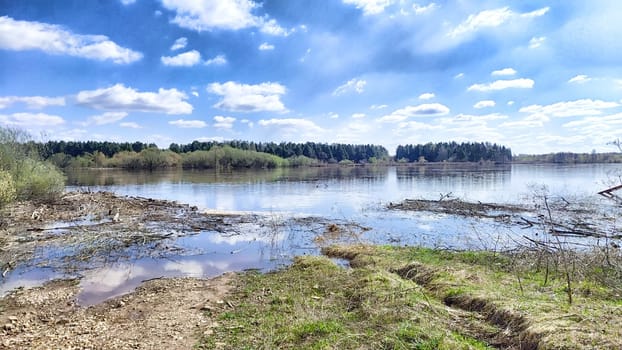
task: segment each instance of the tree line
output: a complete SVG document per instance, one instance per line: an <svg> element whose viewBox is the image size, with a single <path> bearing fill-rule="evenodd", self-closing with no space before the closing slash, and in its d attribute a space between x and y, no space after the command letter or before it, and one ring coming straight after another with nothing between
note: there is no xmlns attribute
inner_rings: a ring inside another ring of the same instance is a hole
<svg viewBox="0 0 622 350"><path fill-rule="evenodd" d="M591 153L583 153L559 152L558 153L554 153L534 155L524 155L522 154L514 157L514 161L522 163L545 163L568 164L606 163L622 163L622 154L614 152L600 153L593 152Z"/></svg>
<svg viewBox="0 0 622 350"><path fill-rule="evenodd" d="M248 141L204 142L195 141L189 144L181 145L174 143L170 145L169 150L178 153L185 153L197 151L208 151L215 147L229 146L231 148L272 154L285 159L302 156L320 161L324 163L338 163L344 161L351 161L357 163L375 162L381 160L389 160L389 155L387 149L382 146L368 144L364 145L344 144L336 143L332 144L308 142L304 143L300 143L284 142L280 143L268 142L265 143Z"/></svg>
<svg viewBox="0 0 622 350"><path fill-rule="evenodd" d="M493 144L486 142L471 142L465 143L445 142L411 145L401 145L397 147L395 159L399 162L465 162L471 162L490 161L504 163L512 161L512 153L510 148L501 145Z"/></svg>

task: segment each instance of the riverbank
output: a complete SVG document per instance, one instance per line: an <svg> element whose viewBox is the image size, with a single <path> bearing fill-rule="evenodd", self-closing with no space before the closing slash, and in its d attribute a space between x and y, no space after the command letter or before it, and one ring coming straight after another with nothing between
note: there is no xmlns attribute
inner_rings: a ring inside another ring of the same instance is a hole
<svg viewBox="0 0 622 350"><path fill-rule="evenodd" d="M617 349L622 347L622 292L619 268L622 257L619 249L585 251L579 254L553 250L546 247L504 253L484 252L454 252L421 248L359 245L332 245L340 236L351 235L355 227L313 221L315 240L323 245L322 256L298 256L291 266L264 274L254 271L230 273L214 278L156 278L143 282L135 291L92 304L80 302L80 277L53 281L35 288L18 288L0 299L0 348L113 348L124 349L175 348L234 349L243 348L326 348L507 349ZM12 273L25 261L49 247L67 247L62 257L55 255L34 261L37 265L70 271L98 261L107 264L167 253L176 247L163 243L172 237L185 237L204 230L228 232L261 219L249 213L203 212L195 207L174 202L137 197L123 197L104 192L70 192L56 201L44 203L24 202L5 209L0 228L0 262L5 275ZM440 212L445 215L498 215L500 211L521 211L525 208L503 207L480 203L409 200L394 205L390 210Z"/></svg>

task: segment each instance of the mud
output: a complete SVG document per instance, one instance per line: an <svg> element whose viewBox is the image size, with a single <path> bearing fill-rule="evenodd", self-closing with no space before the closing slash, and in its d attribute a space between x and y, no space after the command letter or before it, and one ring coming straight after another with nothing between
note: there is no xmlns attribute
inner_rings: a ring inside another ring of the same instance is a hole
<svg viewBox="0 0 622 350"><path fill-rule="evenodd" d="M0 222L0 272L3 278L10 271L27 262L34 264L50 266L67 273L81 269L88 263L90 268L121 259L135 259L146 256L160 256L178 248L173 246L157 243L165 239L172 239L208 230L219 232L230 232L239 223L254 222L256 218L250 214L210 213L201 212L195 207L174 202L137 197L122 197L106 192L70 192L53 202L41 203L31 202L19 203L3 210ZM51 248L57 252L55 256L48 256Z"/></svg>
<svg viewBox="0 0 622 350"><path fill-rule="evenodd" d="M504 221L509 220L512 215L531 211L526 207L515 205L484 203L479 202L477 203L464 201L457 199L435 200L413 199L407 199L399 203L391 203L386 207L391 210L418 211L425 211L437 213L469 217L490 218L497 220Z"/></svg>
<svg viewBox="0 0 622 350"><path fill-rule="evenodd" d="M226 274L210 280L186 278L158 279L146 282L132 293L86 308L76 305L75 296L78 290L76 281L67 280L50 282L41 287L17 290L0 300L0 349L191 349L202 336L209 336L216 321L210 317L210 311L227 307L226 296L235 278L235 274Z"/></svg>

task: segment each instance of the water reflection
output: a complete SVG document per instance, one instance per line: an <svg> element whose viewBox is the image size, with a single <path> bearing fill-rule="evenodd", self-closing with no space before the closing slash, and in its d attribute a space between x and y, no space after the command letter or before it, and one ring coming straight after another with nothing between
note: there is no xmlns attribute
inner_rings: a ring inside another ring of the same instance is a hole
<svg viewBox="0 0 622 350"><path fill-rule="evenodd" d="M510 165L500 166L454 166L439 164L420 166L379 167L335 167L238 171L232 172L175 170L151 172L128 172L117 170L80 170L68 174L70 190L81 188L112 191L118 194L174 200L208 209L258 212L256 221L233 225L226 232L204 231L157 243L173 247L165 255L151 256L144 250L155 250L156 245L145 245L138 251L121 252L106 261L90 261L76 271L63 270L62 260L71 253L71 247L53 247L35 252L36 257L27 268L18 268L10 272L0 286L0 292L31 284L37 284L54 277L82 276L79 302L88 305L130 291L144 280L166 276L215 276L227 271L237 271L251 268L267 270L288 264L295 255L317 254L321 246L332 243L366 243L480 249L512 245L512 238L528 232L515 233L507 226L491 220L418 212L387 211L385 204L409 198L438 199L440 195L449 193L469 201L508 203L520 202L530 183L546 184L554 193L582 192L594 195L615 165L559 166ZM337 225L337 231L326 234L330 225ZM42 264L50 259L59 263ZM63 222L54 227L64 228Z"/></svg>

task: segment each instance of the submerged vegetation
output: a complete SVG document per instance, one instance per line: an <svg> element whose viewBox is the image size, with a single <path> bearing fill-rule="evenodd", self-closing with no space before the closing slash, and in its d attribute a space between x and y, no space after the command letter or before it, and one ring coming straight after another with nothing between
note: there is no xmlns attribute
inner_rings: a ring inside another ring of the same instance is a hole
<svg viewBox="0 0 622 350"><path fill-rule="evenodd" d="M32 143L28 143L30 136L26 133L17 129L0 128L0 206L7 204L15 200L46 200L58 197L64 189L64 176L53 164L41 160L36 148L32 148Z"/></svg>

